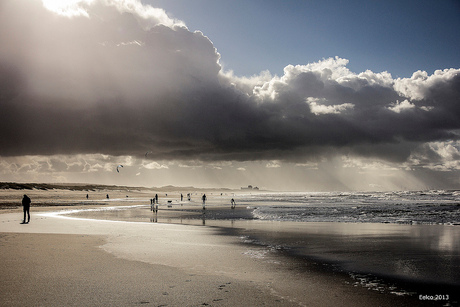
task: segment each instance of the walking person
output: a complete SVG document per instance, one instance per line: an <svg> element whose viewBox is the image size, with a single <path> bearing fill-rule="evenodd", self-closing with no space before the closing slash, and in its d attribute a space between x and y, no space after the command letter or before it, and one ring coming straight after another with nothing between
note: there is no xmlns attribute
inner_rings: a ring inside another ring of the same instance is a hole
<svg viewBox="0 0 460 307"><path fill-rule="evenodd" d="M30 208L31 200L28 196L24 194L22 201L24 216L24 218L22 224L26 224L30 222ZM27 223L26 220L26 215L28 219L27 218Z"/></svg>

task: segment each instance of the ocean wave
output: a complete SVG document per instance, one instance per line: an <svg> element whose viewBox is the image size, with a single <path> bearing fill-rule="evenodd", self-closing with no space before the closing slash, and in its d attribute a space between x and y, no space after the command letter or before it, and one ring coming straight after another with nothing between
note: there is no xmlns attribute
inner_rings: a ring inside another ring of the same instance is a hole
<svg viewBox="0 0 460 307"><path fill-rule="evenodd" d="M253 208L253 215L255 219L278 221L325 222L382 223L415 224L437 224L460 225L460 191L453 191L438 190L434 191L406 191L363 193L354 192L338 193L271 193L254 195L240 201L250 203Z"/></svg>

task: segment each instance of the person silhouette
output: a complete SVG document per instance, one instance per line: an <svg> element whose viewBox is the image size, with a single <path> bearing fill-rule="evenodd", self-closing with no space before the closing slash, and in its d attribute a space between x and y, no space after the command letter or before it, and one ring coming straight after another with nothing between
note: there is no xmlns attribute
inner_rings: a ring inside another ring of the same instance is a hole
<svg viewBox="0 0 460 307"><path fill-rule="evenodd" d="M202 199L203 211L205 209L205 205L206 201L207 198L205 194L202 195Z"/></svg>
<svg viewBox="0 0 460 307"><path fill-rule="evenodd" d="M22 224L26 224L30 222L30 208L31 200L28 196L24 194L22 201L24 216L24 218ZM26 223L26 215L28 219Z"/></svg>

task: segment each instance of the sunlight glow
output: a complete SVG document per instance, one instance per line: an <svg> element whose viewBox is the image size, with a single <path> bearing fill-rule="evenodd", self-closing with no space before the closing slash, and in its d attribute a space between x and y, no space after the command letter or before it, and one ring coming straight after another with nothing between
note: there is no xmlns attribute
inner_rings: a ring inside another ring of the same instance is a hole
<svg viewBox="0 0 460 307"><path fill-rule="evenodd" d="M45 8L59 15L69 17L73 17L82 16L89 17L89 13L85 10L84 6L90 4L94 2L94 0L41 0Z"/></svg>

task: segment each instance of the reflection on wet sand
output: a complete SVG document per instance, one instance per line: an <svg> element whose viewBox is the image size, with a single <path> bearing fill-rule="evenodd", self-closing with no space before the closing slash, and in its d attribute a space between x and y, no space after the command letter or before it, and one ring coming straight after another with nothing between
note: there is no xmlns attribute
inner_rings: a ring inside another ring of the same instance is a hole
<svg viewBox="0 0 460 307"><path fill-rule="evenodd" d="M157 223L169 223L220 227L223 231L240 237L243 244L254 244L266 248L268 252L279 251L283 255L309 262L322 263L340 272L348 272L355 282L375 290L384 288L398 294L406 294L411 292L403 288L422 291L446 289L460 289L460 227L443 225L419 225L372 223L301 222L262 221L253 219L250 208L242 207L234 209L221 206L209 206L205 211L199 206L174 206L170 208L162 207L156 212L149 211L147 207L138 207L127 210L106 210L98 212L81 212L76 215L83 217ZM394 280L404 281L401 289L394 286Z"/></svg>

